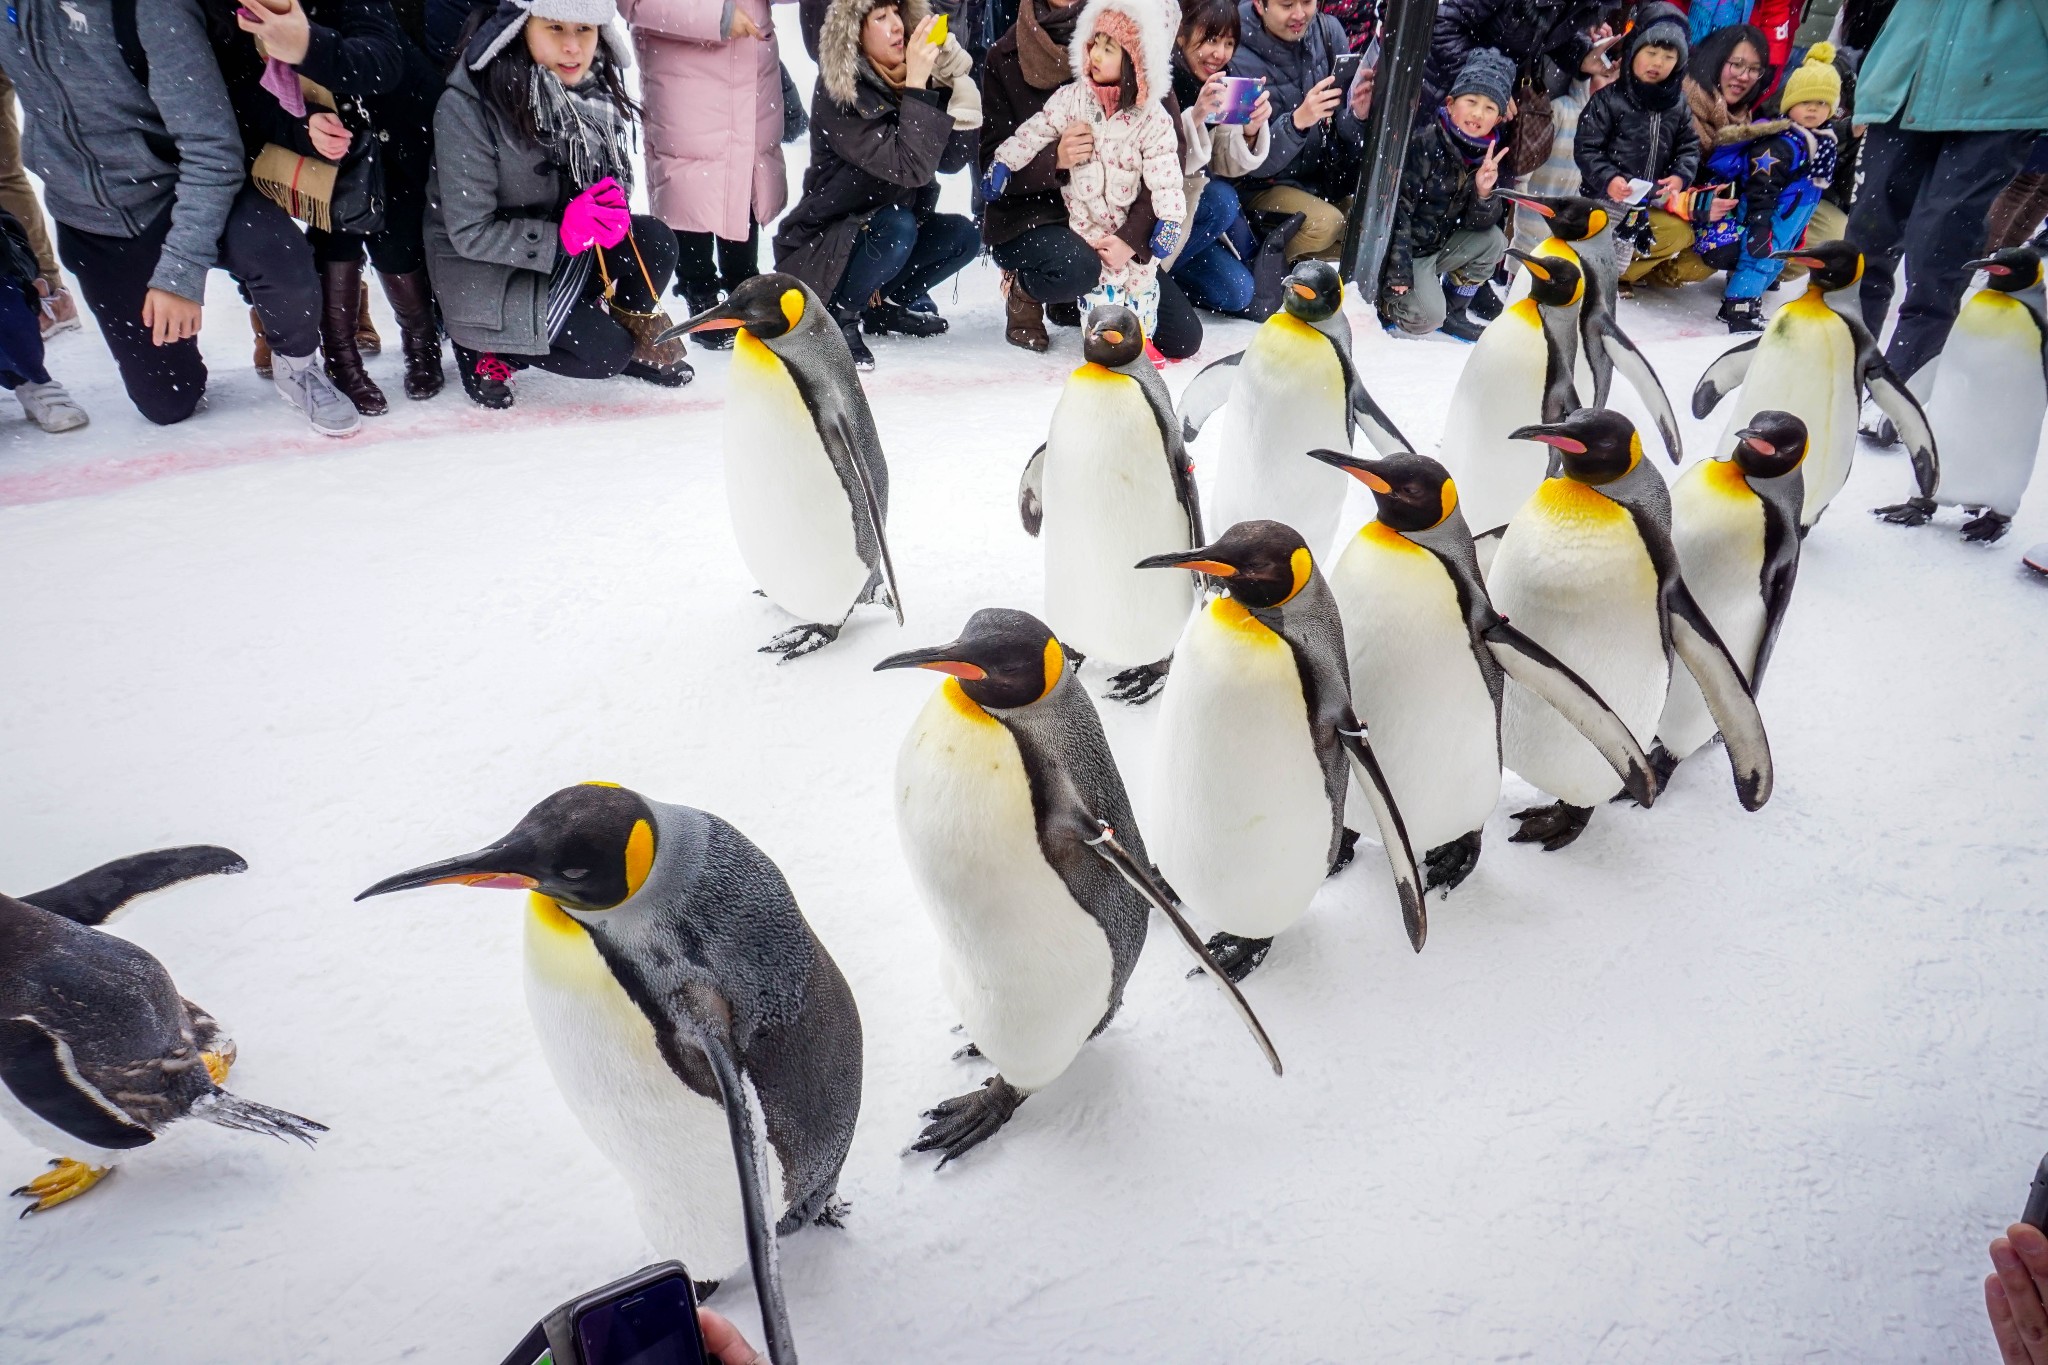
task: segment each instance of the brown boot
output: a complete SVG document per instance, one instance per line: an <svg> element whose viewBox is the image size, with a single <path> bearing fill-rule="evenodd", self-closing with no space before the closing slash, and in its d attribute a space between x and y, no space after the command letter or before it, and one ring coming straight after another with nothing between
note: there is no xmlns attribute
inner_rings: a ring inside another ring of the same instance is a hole
<svg viewBox="0 0 2048 1365"><path fill-rule="evenodd" d="M414 400L430 399L440 392L445 384L441 343L435 315L431 285L424 269L398 275L379 272L383 288L400 325L405 364L404 386L407 397Z"/></svg>
<svg viewBox="0 0 2048 1365"><path fill-rule="evenodd" d="M1006 302L1007 317L1005 337L1009 344L1035 352L1043 353L1049 349L1050 339L1045 326L1044 306L1027 294L1012 272L1004 271L1001 276L1001 289Z"/></svg>
<svg viewBox="0 0 2048 1365"><path fill-rule="evenodd" d="M366 280L360 284L356 330L357 349L361 355L376 356L381 354L381 338L374 325L370 307L370 299Z"/></svg>
<svg viewBox="0 0 2048 1365"><path fill-rule="evenodd" d="M261 317L256 308L250 307L249 315L254 335L253 366L259 376L268 379L272 378L272 354Z"/></svg>
<svg viewBox="0 0 2048 1365"><path fill-rule="evenodd" d="M323 302L320 324L326 375L363 416L381 415L388 410L387 399L365 370L356 339L362 293L362 265L359 261L325 262L321 267Z"/></svg>
<svg viewBox="0 0 2048 1365"><path fill-rule="evenodd" d="M623 312L614 315L635 338L634 353L624 371L627 375L664 387L680 387L694 379L694 371L685 358L685 345L680 335L665 342L658 342L657 338L674 324L664 311L658 310L651 315Z"/></svg>

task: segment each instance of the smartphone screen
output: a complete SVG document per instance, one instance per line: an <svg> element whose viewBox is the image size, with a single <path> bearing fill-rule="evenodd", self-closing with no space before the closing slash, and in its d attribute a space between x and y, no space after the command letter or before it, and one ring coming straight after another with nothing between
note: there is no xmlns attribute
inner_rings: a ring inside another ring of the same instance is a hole
<svg viewBox="0 0 2048 1365"><path fill-rule="evenodd" d="M671 1276L584 1311L574 1325L585 1365L705 1365L706 1360L688 1280L678 1276Z"/></svg>
<svg viewBox="0 0 2048 1365"><path fill-rule="evenodd" d="M1333 73L1337 89L1348 96L1354 80L1364 59L1364 53L1343 53L1336 57Z"/></svg>

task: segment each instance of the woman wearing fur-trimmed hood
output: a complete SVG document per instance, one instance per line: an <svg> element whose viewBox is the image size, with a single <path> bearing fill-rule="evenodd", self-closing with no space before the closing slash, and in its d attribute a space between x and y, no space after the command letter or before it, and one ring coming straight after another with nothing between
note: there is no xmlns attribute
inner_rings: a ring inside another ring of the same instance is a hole
<svg viewBox="0 0 2048 1365"><path fill-rule="evenodd" d="M982 117L969 56L952 37L934 45L927 0L833 0L820 30L818 79L811 117L811 154L800 201L784 220L775 238L776 268L799 277L826 298L862 368L874 365L860 331L931 337L948 326L933 312L911 310L930 289L965 266L977 249L978 232L969 218L934 211L936 175L965 166Z"/></svg>

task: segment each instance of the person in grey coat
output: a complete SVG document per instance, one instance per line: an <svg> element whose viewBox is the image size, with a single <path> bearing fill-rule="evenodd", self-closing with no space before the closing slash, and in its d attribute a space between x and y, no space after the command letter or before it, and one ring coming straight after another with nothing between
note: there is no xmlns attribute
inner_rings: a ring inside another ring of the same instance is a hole
<svg viewBox="0 0 2048 1365"><path fill-rule="evenodd" d="M1348 49L1343 27L1336 19L1319 13L1316 0L1240 0L1241 42L1227 67L1230 75L1265 78L1270 108L1271 148L1259 166L1244 177L1239 193L1249 207L1282 216L1301 213L1306 220L1287 242L1286 257L1289 262L1310 256L1334 260L1346 229L1345 207L1354 193L1364 152L1363 125L1372 98L1371 69L1363 66L1347 91L1335 81L1335 58Z"/></svg>
<svg viewBox="0 0 2048 1365"><path fill-rule="evenodd" d="M24 162L43 180L47 207L58 225L58 255L78 280L136 406L152 423L179 423L199 408L208 375L197 345L208 271L221 265L244 286L265 322L278 390L323 435L348 436L360 427L355 409L327 380L318 355L320 289L310 249L288 216L248 185L238 127L208 39L200 0L8 0L8 23L0 24L0 65L14 85L26 115Z"/></svg>

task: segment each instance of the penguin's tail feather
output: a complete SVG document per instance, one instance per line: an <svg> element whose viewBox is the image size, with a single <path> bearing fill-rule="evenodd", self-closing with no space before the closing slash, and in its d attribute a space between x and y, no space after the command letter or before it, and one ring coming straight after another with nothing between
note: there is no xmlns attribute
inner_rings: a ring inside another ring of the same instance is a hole
<svg viewBox="0 0 2048 1365"><path fill-rule="evenodd" d="M328 1131L327 1125L219 1090L195 1104L191 1110L192 1116L225 1128L262 1134L282 1139L295 1138L310 1147L317 1142L319 1135Z"/></svg>

